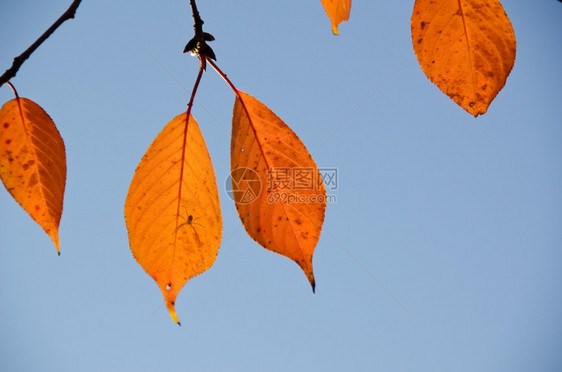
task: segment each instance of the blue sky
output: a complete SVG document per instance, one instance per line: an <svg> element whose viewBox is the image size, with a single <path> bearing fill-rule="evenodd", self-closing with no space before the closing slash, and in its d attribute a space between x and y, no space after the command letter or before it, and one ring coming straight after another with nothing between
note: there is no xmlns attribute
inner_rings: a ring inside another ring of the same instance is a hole
<svg viewBox="0 0 562 372"><path fill-rule="evenodd" d="M211 68L203 77L193 112L205 136L217 175L224 221L223 244L213 268L186 284L175 305L182 327L173 323L164 307L157 287L130 255L122 208L135 167L152 140L169 120L185 110L189 92L193 84L198 66L196 59L181 52L193 33L188 1L139 2L83 1L74 20L66 23L30 57L13 81L21 96L33 99L53 117L67 146L68 173L64 212L61 223L61 257L48 238L5 192L0 190L0 371L221 371L444 371L562 371L562 321L562 135L561 4L553 0L537 2L502 1L518 37L517 61L506 86L485 115L475 119L454 104L425 78L413 55L409 23L413 2L354 1L350 22L343 23L335 38L319 1L225 1L198 1L205 30L213 34L217 62L238 87L264 102L300 136L320 167L338 168L337 200L328 206L324 230L314 256L316 295L295 263L261 248L246 235L223 185L229 173L230 123L235 95ZM0 67L2 71L65 10L71 1L8 1L0 4ZM7 86L0 88L1 103L14 97ZM409 315L372 277L376 278L413 316Z"/></svg>

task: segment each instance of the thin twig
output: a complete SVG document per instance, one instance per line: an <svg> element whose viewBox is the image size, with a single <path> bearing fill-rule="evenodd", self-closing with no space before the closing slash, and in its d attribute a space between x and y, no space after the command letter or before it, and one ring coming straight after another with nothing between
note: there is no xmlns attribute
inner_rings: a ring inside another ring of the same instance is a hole
<svg viewBox="0 0 562 372"><path fill-rule="evenodd" d="M204 32L202 27L204 23L200 16L195 0L189 0L194 21L194 36L187 44L184 49L184 53L190 52L193 56L203 57L199 59L203 64L203 68L205 69L206 56L216 61L215 53L207 43L216 39L211 34Z"/></svg>
<svg viewBox="0 0 562 372"><path fill-rule="evenodd" d="M201 18L197 8L195 0L190 0L190 4L194 21L194 29L196 34L202 33L202 26L204 22Z"/></svg>
<svg viewBox="0 0 562 372"><path fill-rule="evenodd" d="M41 44L63 23L67 20L74 18L77 9L81 2L81 0L74 0L70 6L38 39L26 50L20 55L14 58L12 66L7 70L4 73L0 78L0 87L4 84L14 77L15 77L19 69L22 65Z"/></svg>

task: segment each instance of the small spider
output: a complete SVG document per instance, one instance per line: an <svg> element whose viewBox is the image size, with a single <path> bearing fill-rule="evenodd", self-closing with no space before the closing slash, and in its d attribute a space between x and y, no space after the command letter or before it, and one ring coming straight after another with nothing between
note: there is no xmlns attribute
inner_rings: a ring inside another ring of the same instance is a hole
<svg viewBox="0 0 562 372"><path fill-rule="evenodd" d="M187 209L185 212L186 212L187 217L184 217L180 215L185 221L177 226L173 233L176 235L180 228L181 228L187 225L189 225L193 230L198 243L200 243L199 235L198 235L197 231L194 226L195 225L202 227L204 227L203 225L195 221L201 217L194 218L193 215L187 213Z"/></svg>

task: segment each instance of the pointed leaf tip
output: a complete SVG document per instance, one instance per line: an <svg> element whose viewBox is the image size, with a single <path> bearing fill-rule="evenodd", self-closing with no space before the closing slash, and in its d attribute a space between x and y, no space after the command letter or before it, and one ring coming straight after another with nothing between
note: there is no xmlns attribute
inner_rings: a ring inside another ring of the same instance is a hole
<svg viewBox="0 0 562 372"><path fill-rule="evenodd" d="M288 257L299 265L314 288L314 281L312 260L314 251L320 237L326 208L326 192L317 166L299 137L278 117L266 105L246 93L240 92L235 101L232 126L231 160L232 195L240 218L248 234L258 243L266 249Z"/></svg>
<svg viewBox="0 0 562 372"><path fill-rule="evenodd" d="M177 314L175 310L174 302L167 301L166 304L168 310L171 317L174 322L180 326L181 326L181 324L177 316Z"/></svg>
<svg viewBox="0 0 562 372"><path fill-rule="evenodd" d="M314 278L311 283L313 293L315 293L315 283Z"/></svg>
<svg viewBox="0 0 562 372"><path fill-rule="evenodd" d="M31 100L21 97L6 102L0 110L0 177L4 185L11 195L30 216L36 221L52 240L58 253L60 254L58 231L63 208L64 191L66 180L66 160L64 143L53 121L45 111L37 104Z"/></svg>
<svg viewBox="0 0 562 372"><path fill-rule="evenodd" d="M349 20L351 5L351 0L321 0L321 2L329 18L330 18L332 31L334 35L339 35L338 26L341 22Z"/></svg>

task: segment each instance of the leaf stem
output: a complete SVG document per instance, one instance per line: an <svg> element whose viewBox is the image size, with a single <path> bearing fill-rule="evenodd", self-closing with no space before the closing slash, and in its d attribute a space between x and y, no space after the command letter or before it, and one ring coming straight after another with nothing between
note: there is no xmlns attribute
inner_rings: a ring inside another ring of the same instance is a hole
<svg viewBox="0 0 562 372"><path fill-rule="evenodd" d="M207 61L213 68L225 81L239 98L240 98L239 90L238 90L232 82L222 70L218 67L214 61L207 57L206 59Z"/></svg>
<svg viewBox="0 0 562 372"><path fill-rule="evenodd" d="M178 192L178 201L176 215L176 231L180 226L179 219L181 212L182 191L183 185L183 179L185 163L185 158L187 147L187 138L190 116L191 118L191 112L196 93L203 74L205 65L203 59L199 57L200 62L200 66L198 74L192 90L190 99L187 105L186 117L183 136L181 160L180 165L179 185ZM170 275L170 283L174 282L173 281L173 272L174 268L172 264ZM181 325L177 319L177 317L172 316L176 322L181 326ZM175 243L174 248L173 256L175 256ZM170 297L166 298L166 303L169 298Z"/></svg>
<svg viewBox="0 0 562 372"><path fill-rule="evenodd" d="M17 91L13 84L10 82L8 81L6 82L12 90L15 95L16 99L19 100L19 96Z"/></svg>
<svg viewBox="0 0 562 372"><path fill-rule="evenodd" d="M242 107L251 123L251 127L257 139L258 137L255 127L252 122L250 113L239 91L233 83L221 69L217 65L211 58L207 57L206 56L206 60L231 88L235 94L242 106ZM266 159L267 168L269 169L270 167ZM260 143L260 149L262 149L262 145ZM262 150L262 155L266 158Z"/></svg>
<svg viewBox="0 0 562 372"><path fill-rule="evenodd" d="M191 93L190 99L187 105L186 118L183 137L181 165L180 170L180 179L178 195L178 201L181 201L182 183L184 168L185 153L187 141L187 137L189 121L193 104L197 90L203 74L205 65L203 60L200 56L200 66L198 74ZM177 216L175 217L179 218L180 212L180 202L178 202ZM179 221L177 219L176 224L177 225Z"/></svg>
<svg viewBox="0 0 562 372"><path fill-rule="evenodd" d="M187 113L189 117L189 115L191 111L197 90L202 77L202 75L205 69L205 63L202 57L199 58L200 62L200 68L191 94L190 99L187 105L188 109Z"/></svg>
<svg viewBox="0 0 562 372"><path fill-rule="evenodd" d="M12 66L7 70L4 73L0 78L0 87L11 79L15 77L19 69L23 64L40 45L63 23L67 20L74 18L77 9L81 2L81 0L74 0L68 9L29 47L20 55L14 58Z"/></svg>
<svg viewBox="0 0 562 372"><path fill-rule="evenodd" d="M197 90L203 74L205 65L201 57L200 59L200 66L199 70L191 95L190 99L187 105L186 119L183 136L182 153L180 171L180 178L178 194L178 205L176 219L176 229L179 222L180 210L182 191L182 185L184 169L185 154L186 150L189 121L193 104Z"/></svg>
<svg viewBox="0 0 562 372"><path fill-rule="evenodd" d="M240 93L240 92L233 83L227 76L216 64L211 58L207 57L206 58L207 61L213 68L223 79L230 87L233 91L238 99L250 122L254 135L257 140L258 136L255 127L251 119L250 112L246 106L245 102ZM263 148L260 143L260 149L264 158L266 163L267 169L270 169L270 166L267 161L267 158L263 152ZM259 144L259 139L258 142Z"/></svg>

